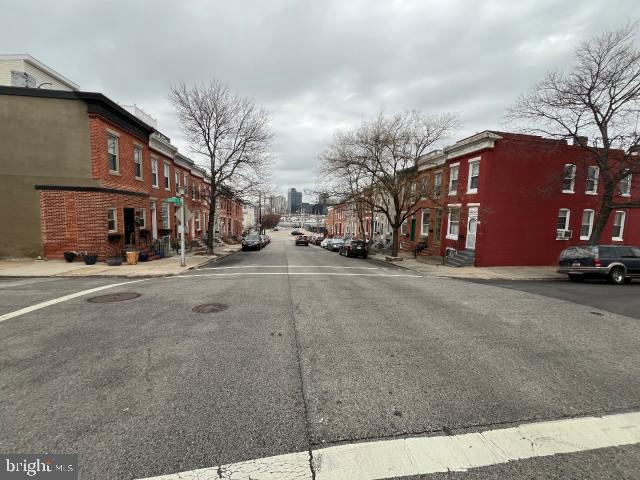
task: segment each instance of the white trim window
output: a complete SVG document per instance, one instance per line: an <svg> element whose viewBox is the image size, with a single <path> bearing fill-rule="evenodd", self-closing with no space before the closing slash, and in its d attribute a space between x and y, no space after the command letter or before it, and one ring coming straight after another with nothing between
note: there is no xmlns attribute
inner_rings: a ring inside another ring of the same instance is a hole
<svg viewBox="0 0 640 480"><path fill-rule="evenodd" d="M617 241L623 241L624 228L625 224L626 212L624 211L616 211L614 215L613 227L612 234L612 240Z"/></svg>
<svg viewBox="0 0 640 480"><path fill-rule="evenodd" d="M201 214L200 210L196 210L195 213L194 217L195 225L195 229L196 231L200 231L201 229Z"/></svg>
<svg viewBox="0 0 640 480"><path fill-rule="evenodd" d="M421 235L425 236L429 236L430 216L430 211L427 209L423 210L422 209L421 226Z"/></svg>
<svg viewBox="0 0 640 480"><path fill-rule="evenodd" d="M594 210L590 209L585 209L583 212L580 234L580 240L589 240L593 229L594 217Z"/></svg>
<svg viewBox="0 0 640 480"><path fill-rule="evenodd" d="M459 234L460 212L460 207L449 207L448 211L447 228L447 233L446 238L452 240L458 240Z"/></svg>
<svg viewBox="0 0 640 480"><path fill-rule="evenodd" d="M187 191L189 186L188 178L188 174L184 174L183 178L184 180L183 186L187 188Z"/></svg>
<svg viewBox="0 0 640 480"><path fill-rule="evenodd" d="M565 164L564 169L562 189L562 193L574 193L575 184L576 168L576 164Z"/></svg>
<svg viewBox="0 0 640 480"><path fill-rule="evenodd" d="M135 213L136 218L136 222L141 229L146 229L147 227L146 214L146 209L137 209Z"/></svg>
<svg viewBox="0 0 640 480"><path fill-rule="evenodd" d="M118 231L117 228L117 209L115 208L108 208L107 211L107 220L108 232L112 233Z"/></svg>
<svg viewBox="0 0 640 480"><path fill-rule="evenodd" d="M474 194L478 192L479 173L479 169L480 159L469 160L469 170L467 190L467 194Z"/></svg>
<svg viewBox="0 0 640 480"><path fill-rule="evenodd" d="M141 180L143 179L142 156L142 148L138 146L134 146L134 164L135 170L134 174L136 179Z"/></svg>
<svg viewBox="0 0 640 480"><path fill-rule="evenodd" d="M107 134L107 144L108 164L109 172L114 173L119 173L119 166L118 139L116 135Z"/></svg>
<svg viewBox="0 0 640 480"><path fill-rule="evenodd" d="M593 195L597 194L599 174L599 166L588 166L587 171L586 188L585 193L588 194Z"/></svg>
<svg viewBox="0 0 640 480"><path fill-rule="evenodd" d="M620 182L620 195L625 197L629 197L631 194L631 189L632 175L631 173L627 173L627 175L622 178Z"/></svg>
<svg viewBox="0 0 640 480"><path fill-rule="evenodd" d="M151 158L151 183L152 187L158 188L158 159L156 158Z"/></svg>
<svg viewBox="0 0 640 480"><path fill-rule="evenodd" d="M196 183L194 179L192 182L192 200L196 201Z"/></svg>
<svg viewBox="0 0 640 480"><path fill-rule="evenodd" d="M169 204L167 202L163 202L161 208L161 214L163 229L169 229L171 228L170 223Z"/></svg>
<svg viewBox="0 0 640 480"><path fill-rule="evenodd" d="M400 227L400 234L402 235L406 235L408 230L408 218L405 218ZM405 212L401 212L401 216L403 216L407 213Z"/></svg>
<svg viewBox="0 0 640 480"><path fill-rule="evenodd" d="M434 198L440 198L442 191L442 172L436 172L434 176Z"/></svg>
<svg viewBox="0 0 640 480"><path fill-rule="evenodd" d="M180 175L178 171L176 169L175 174L175 185L176 191L180 184Z"/></svg>
<svg viewBox="0 0 640 480"><path fill-rule="evenodd" d="M166 162L165 161L163 170L164 178L164 186L165 190L170 191L170 164Z"/></svg>
<svg viewBox="0 0 640 480"><path fill-rule="evenodd" d="M556 240L570 240L572 232L569 230L570 222L570 209L562 208L558 210Z"/></svg>
<svg viewBox="0 0 640 480"><path fill-rule="evenodd" d="M448 195L455 195L457 192L459 172L459 163L450 166L449 181L449 190Z"/></svg>

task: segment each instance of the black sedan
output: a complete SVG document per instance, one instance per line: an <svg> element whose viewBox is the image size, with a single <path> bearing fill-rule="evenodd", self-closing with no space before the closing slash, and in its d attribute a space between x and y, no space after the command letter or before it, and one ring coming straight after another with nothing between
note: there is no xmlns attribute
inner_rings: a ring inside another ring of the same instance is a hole
<svg viewBox="0 0 640 480"><path fill-rule="evenodd" d="M309 238L305 235L298 235L300 236L296 237L295 244L296 246L301 245L309 246Z"/></svg>
<svg viewBox="0 0 640 480"><path fill-rule="evenodd" d="M242 251L253 250L259 250L263 247L260 236L257 234L250 234L245 236L242 240Z"/></svg>
<svg viewBox="0 0 640 480"><path fill-rule="evenodd" d="M339 251L339 255L344 255L348 257L361 257L365 259L367 258L368 254L367 248L365 242L362 240L353 239L349 239L342 245Z"/></svg>

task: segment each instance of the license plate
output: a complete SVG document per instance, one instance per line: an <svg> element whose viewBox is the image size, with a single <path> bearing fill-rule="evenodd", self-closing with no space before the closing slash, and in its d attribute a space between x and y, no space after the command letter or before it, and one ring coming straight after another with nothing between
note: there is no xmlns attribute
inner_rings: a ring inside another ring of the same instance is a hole
<svg viewBox="0 0 640 480"><path fill-rule="evenodd" d="M572 262L572 266L577 267L581 266L582 265L578 262L574 262L573 264Z"/></svg>

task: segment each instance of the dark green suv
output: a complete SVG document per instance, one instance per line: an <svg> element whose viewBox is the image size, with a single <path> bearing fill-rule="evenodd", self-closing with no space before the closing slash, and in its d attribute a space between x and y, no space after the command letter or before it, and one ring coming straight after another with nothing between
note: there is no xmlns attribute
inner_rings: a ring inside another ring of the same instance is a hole
<svg viewBox="0 0 640 480"><path fill-rule="evenodd" d="M610 283L621 284L630 282L632 278L640 278L640 248L633 246L609 245L587 245L569 247L561 252L558 272L568 274L570 281L582 281L586 278L606 278Z"/></svg>

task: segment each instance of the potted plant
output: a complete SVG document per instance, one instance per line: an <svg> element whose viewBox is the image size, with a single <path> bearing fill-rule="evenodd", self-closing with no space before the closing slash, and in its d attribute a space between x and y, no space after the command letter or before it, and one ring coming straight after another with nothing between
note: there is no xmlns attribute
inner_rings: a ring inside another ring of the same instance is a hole
<svg viewBox="0 0 640 480"><path fill-rule="evenodd" d="M120 266L122 263L122 257L120 256L114 256L112 257L107 257L106 261L107 265L112 266Z"/></svg>
<svg viewBox="0 0 640 480"><path fill-rule="evenodd" d="M67 252L63 252L64 258L66 261L70 263L73 262L76 256L76 253L72 251L65 251Z"/></svg>
<svg viewBox="0 0 640 480"><path fill-rule="evenodd" d="M94 265L96 262L98 257L97 254L88 252L84 251L86 252L83 252L83 258L86 265Z"/></svg>

